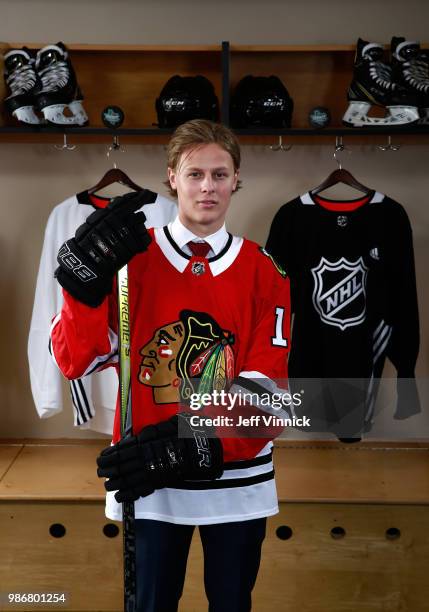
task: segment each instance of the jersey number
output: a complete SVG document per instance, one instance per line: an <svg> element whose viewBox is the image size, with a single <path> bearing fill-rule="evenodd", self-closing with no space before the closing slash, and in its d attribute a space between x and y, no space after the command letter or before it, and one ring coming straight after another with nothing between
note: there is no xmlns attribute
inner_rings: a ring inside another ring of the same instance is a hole
<svg viewBox="0 0 429 612"><path fill-rule="evenodd" d="M283 322L285 310L283 307L276 307L275 312L276 321L275 322L275 334L272 338L272 344L276 346L287 347L288 345L287 339L283 335Z"/></svg>

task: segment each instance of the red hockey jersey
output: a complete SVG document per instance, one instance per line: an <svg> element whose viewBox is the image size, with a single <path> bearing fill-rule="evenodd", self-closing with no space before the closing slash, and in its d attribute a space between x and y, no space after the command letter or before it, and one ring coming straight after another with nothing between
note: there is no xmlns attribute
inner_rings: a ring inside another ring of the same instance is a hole
<svg viewBox="0 0 429 612"><path fill-rule="evenodd" d="M253 242L230 235L224 248L214 257L207 259L188 255L175 243L169 229L171 225L150 231L153 239L148 251L133 258L128 266L131 342L131 381L133 428L135 433L145 426L168 418L178 410L178 386L184 396L206 389L218 388L221 378L260 379L286 379L290 311L288 278L265 251ZM231 492L220 505L207 499L203 515L190 511L191 504L181 501L175 511L169 514L165 507L172 504L171 499L148 509L152 498L168 495L173 489L162 490L136 503L136 516L197 524L266 516L273 513L273 474L269 441L264 438L226 438L222 439L225 462L233 462L213 488L209 482L203 488L218 495L226 494L218 489L252 489L262 497L254 508L249 507L249 491L235 504ZM76 378L118 362L117 341L117 293L113 291L98 308L91 308L80 303L65 292L63 309L53 322L51 335L53 356L66 378ZM270 480L270 507L260 503L264 497L262 485L268 485ZM114 434L114 442L120 438L119 415L117 410ZM117 513L110 512L111 518L118 518ZM188 500L189 494L202 492L187 490Z"/></svg>

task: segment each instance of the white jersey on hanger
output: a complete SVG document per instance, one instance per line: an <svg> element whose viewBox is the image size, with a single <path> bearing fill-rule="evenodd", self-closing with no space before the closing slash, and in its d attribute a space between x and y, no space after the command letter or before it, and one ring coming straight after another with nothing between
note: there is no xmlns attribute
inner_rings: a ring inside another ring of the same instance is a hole
<svg viewBox="0 0 429 612"><path fill-rule="evenodd" d="M63 410L63 377L49 355L49 335L52 318L60 311L63 299L61 287L53 276L57 265L57 253L63 242L73 236L76 230L96 208L105 207L111 199L90 195L85 191L66 199L52 210L47 222L38 274L31 322L28 341L28 354L31 388L36 410L41 418L50 417ZM84 429L91 429L100 433L112 434L118 383L116 372L112 367L108 369L83 378L70 381L70 386L74 416L74 425ZM177 209L175 202L159 195L154 203L143 207L147 220L147 228L163 226L176 217Z"/></svg>

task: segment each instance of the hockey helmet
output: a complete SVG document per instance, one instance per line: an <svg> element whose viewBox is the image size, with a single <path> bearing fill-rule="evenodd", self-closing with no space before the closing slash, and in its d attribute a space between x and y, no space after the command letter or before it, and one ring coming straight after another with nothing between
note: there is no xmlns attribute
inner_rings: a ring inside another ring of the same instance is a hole
<svg viewBox="0 0 429 612"><path fill-rule="evenodd" d="M237 85L231 98L231 125L236 128L242 128L255 126L281 128L290 127L293 108L293 101L281 80L276 76L260 76L246 75Z"/></svg>
<svg viewBox="0 0 429 612"><path fill-rule="evenodd" d="M219 108L219 103L212 84L207 78L201 75L183 77L179 75L175 75L166 82L156 102L156 108L159 127L164 128L172 128L192 119L208 119L214 121L218 120Z"/></svg>

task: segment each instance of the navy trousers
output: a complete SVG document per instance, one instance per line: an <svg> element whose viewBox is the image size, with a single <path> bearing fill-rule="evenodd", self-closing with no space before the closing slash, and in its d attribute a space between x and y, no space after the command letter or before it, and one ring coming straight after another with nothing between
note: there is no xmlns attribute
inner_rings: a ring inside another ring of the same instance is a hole
<svg viewBox="0 0 429 612"><path fill-rule="evenodd" d="M251 608L251 592L255 584L260 562L262 542L265 536L266 518L252 520L200 526L200 536L202 541L204 556L204 581L206 594L209 602L208 612L249 612ZM138 612L176 612L183 589L187 562L194 526L175 524L152 520L136 519L136 528L137 608Z"/></svg>

